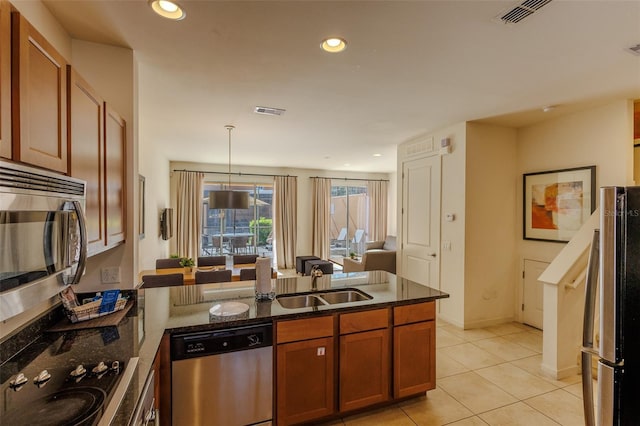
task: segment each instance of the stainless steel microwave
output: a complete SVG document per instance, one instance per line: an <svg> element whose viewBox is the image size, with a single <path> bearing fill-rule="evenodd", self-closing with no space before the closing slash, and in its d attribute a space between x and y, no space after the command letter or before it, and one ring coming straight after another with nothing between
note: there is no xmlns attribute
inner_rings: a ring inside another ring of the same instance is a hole
<svg viewBox="0 0 640 426"><path fill-rule="evenodd" d="M0 159L0 321L10 318L33 307L57 294L69 285L77 283L84 271L87 253L86 232L84 217L86 183L78 179L6 161Z"/></svg>

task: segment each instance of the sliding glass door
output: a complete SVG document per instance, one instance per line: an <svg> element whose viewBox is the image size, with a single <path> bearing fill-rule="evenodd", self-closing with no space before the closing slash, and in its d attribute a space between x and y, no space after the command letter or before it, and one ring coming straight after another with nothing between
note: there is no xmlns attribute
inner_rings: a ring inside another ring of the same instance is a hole
<svg viewBox="0 0 640 426"><path fill-rule="evenodd" d="M368 210L367 187L365 182L336 180L332 182L330 213L331 217L330 226L330 257L341 263L341 257L347 257L351 254L360 255L365 251L366 231L368 227Z"/></svg>
<svg viewBox="0 0 640 426"><path fill-rule="evenodd" d="M263 256L272 257L273 238L272 227L272 208L273 186L262 184L236 184L229 187L225 184L215 183L205 183L203 194L202 213L202 245L201 252L203 256L215 255L256 254ZM232 190L249 192L249 209L209 209L209 192L221 189L224 187Z"/></svg>

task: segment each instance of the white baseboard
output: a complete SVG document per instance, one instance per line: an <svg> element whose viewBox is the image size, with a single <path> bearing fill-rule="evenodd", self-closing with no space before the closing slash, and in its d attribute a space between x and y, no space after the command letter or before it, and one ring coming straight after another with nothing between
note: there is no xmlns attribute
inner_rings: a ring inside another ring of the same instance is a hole
<svg viewBox="0 0 640 426"><path fill-rule="evenodd" d="M497 318L482 320L473 321L465 322L463 329L470 329L483 328L502 324L512 322L514 321L514 316L509 317Z"/></svg>
<svg viewBox="0 0 640 426"><path fill-rule="evenodd" d="M580 373L579 366L575 365L576 366L571 366L556 370L556 369L541 364L541 371L544 376L557 380L560 380L567 377L575 375Z"/></svg>

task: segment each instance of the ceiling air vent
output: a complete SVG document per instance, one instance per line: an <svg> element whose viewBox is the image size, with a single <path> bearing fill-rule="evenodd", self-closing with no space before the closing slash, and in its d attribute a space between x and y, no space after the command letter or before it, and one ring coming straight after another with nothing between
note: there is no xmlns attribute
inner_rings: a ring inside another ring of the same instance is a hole
<svg viewBox="0 0 640 426"><path fill-rule="evenodd" d="M286 110L284 109L274 108L270 107L256 106L254 110L255 113L259 114L270 115L279 116L283 115Z"/></svg>
<svg viewBox="0 0 640 426"><path fill-rule="evenodd" d="M503 23L514 24L519 22L533 14L552 1L553 0L526 0L498 15L497 19Z"/></svg>

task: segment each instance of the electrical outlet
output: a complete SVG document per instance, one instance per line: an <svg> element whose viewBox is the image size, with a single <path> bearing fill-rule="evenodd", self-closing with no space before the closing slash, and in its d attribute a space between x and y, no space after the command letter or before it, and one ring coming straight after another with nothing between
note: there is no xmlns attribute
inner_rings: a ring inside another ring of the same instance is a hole
<svg viewBox="0 0 640 426"><path fill-rule="evenodd" d="M442 242L442 246L444 250L451 250L451 241L450 241L447 240Z"/></svg>
<svg viewBox="0 0 640 426"><path fill-rule="evenodd" d="M101 269L101 281L103 284L107 284L120 283L121 277L120 267L107 267Z"/></svg>

